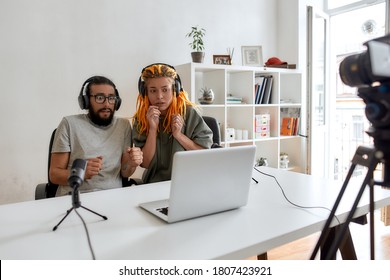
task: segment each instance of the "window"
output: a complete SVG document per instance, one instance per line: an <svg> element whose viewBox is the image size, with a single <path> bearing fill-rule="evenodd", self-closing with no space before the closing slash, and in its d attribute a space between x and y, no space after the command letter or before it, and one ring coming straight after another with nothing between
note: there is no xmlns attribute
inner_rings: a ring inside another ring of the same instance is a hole
<svg viewBox="0 0 390 280"><path fill-rule="evenodd" d="M339 11L330 17L331 30L330 28L331 53L333 57L333 64L335 68L332 76L334 87L335 101L335 126L331 133L333 133L334 157L334 179L344 180L348 171L353 156L358 146L372 144L373 139L367 135L366 131L370 125L365 115L365 104L357 95L357 88L346 86L341 80L339 74L339 64L345 57L367 50L363 43L369 40L385 35L386 2L382 1L376 1L382 3L371 5L357 5L368 1L338 0L328 0L328 8L335 9L328 12ZM363 175L361 170L356 169L352 177ZM343 5L349 5L347 10Z"/></svg>

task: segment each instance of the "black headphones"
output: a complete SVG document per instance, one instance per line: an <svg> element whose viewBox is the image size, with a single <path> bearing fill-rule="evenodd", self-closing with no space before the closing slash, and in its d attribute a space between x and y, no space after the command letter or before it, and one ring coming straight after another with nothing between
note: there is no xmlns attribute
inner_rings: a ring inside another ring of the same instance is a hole
<svg viewBox="0 0 390 280"><path fill-rule="evenodd" d="M115 105L115 110L119 110L121 103L121 99L114 83L109 79L105 77L101 76L93 76L86 80L83 84L78 97L78 102L81 109L86 110L90 108L89 95L88 93L87 95L87 90L90 84L108 84L114 87L115 92L117 99Z"/></svg>
<svg viewBox="0 0 390 280"><path fill-rule="evenodd" d="M138 81L138 86L139 94L144 98L146 94L146 88L145 81L142 80L142 75L145 70L146 69L154 65L163 65L173 69L176 73L176 77L174 80L174 88L176 93L176 97L179 96L181 90L182 91L183 90L181 85L181 81L180 77L173 66L163 63L153 63L143 68L141 72L141 75Z"/></svg>

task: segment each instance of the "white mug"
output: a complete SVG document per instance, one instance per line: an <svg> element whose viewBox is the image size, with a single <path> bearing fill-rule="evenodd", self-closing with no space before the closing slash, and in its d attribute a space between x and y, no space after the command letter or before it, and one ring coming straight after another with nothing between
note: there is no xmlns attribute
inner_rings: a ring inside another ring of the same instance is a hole
<svg viewBox="0 0 390 280"><path fill-rule="evenodd" d="M244 140L248 140L249 136L248 135L248 130L243 130L242 133L242 139Z"/></svg>
<svg viewBox="0 0 390 280"><path fill-rule="evenodd" d="M238 140L242 140L243 136L243 131L240 129L236 129L235 132L235 139Z"/></svg>

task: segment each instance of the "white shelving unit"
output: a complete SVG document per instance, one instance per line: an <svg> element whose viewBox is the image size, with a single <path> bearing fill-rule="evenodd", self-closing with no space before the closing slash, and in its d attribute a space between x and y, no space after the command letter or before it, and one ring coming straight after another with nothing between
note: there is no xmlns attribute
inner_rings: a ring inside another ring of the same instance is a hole
<svg viewBox="0 0 390 280"><path fill-rule="evenodd" d="M221 128L222 145L226 147L241 145L256 145L256 159L263 157L267 158L269 166L279 168L280 152L289 153L289 169L298 172L306 172L306 151L302 137L298 136L280 136L281 108L300 108L300 115L304 114L302 107L302 73L298 70L290 69L239 66L229 65L211 65L192 63L174 66L181 77L184 88L188 93L192 102L197 103L201 109L203 115L211 116L217 119ZM273 76L272 92L270 104L255 104L255 78L256 74L265 74ZM254 115L270 113L270 137L256 139L254 131ZM248 131L248 140L242 140L226 141L226 127ZM205 87L210 88L214 91L215 97L213 104L203 105L197 100L201 95L200 90ZM243 98L243 104L231 104L226 101L229 94Z"/></svg>

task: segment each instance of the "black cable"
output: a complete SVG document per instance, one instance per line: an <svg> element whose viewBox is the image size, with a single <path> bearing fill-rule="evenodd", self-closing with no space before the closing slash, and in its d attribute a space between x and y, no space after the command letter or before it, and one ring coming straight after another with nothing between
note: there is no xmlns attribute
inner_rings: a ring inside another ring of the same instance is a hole
<svg viewBox="0 0 390 280"><path fill-rule="evenodd" d="M270 174L265 173L259 170L255 167L254 168L255 170L260 173L266 176L272 177L275 181L279 187L285 199L292 205L300 208L307 209L325 209L330 212L332 211L330 209L323 206L305 206L299 205L290 201L285 194L285 193L282 187L278 181L276 177ZM341 224L339 220L335 214L334 216L337 221L338 221L339 225Z"/></svg>
<svg viewBox="0 0 390 280"><path fill-rule="evenodd" d="M90 250L92 255L92 259L95 260L96 260L95 256L91 242L89 234L88 229L84 220L80 214L78 213L76 209L73 210L76 212L76 213L80 218L84 226L86 233L87 237Z"/></svg>

